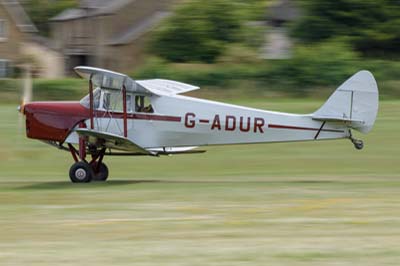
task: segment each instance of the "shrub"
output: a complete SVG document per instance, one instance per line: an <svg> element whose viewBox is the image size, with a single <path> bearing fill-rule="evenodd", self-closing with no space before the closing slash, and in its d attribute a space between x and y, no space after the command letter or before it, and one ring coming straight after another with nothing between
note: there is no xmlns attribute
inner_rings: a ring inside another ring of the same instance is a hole
<svg viewBox="0 0 400 266"><path fill-rule="evenodd" d="M358 53L353 51L348 43L339 40L330 40L330 41L314 45L301 45L294 49L293 58L285 60L258 60L254 58L245 60L239 56L228 55L237 51L252 57L243 47L232 46L226 54L227 58L222 58L217 64L174 64L155 58L149 60L147 64L132 75L135 79L162 78L176 80L196 85L224 89L241 89L246 90L248 85L262 92L269 90L285 95L289 94L304 97L310 95L325 96L358 71L364 69L369 70L373 73L377 80L381 95L398 97L400 93L397 80L400 75L400 62L385 60L367 60L360 58Z"/></svg>
<svg viewBox="0 0 400 266"><path fill-rule="evenodd" d="M353 51L346 43L334 41L324 43L310 46L298 46L294 52L293 58L286 60L274 61L270 61L270 65L266 68L263 79L274 83L282 89L287 90L291 90L296 93L305 93L311 88L335 85L339 84L358 70L359 60L358 54Z"/></svg>
<svg viewBox="0 0 400 266"><path fill-rule="evenodd" d="M40 100L44 99L49 100L77 100L81 97L88 93L88 84L86 80L80 79L65 79L55 80L35 79L33 82L33 90L34 100Z"/></svg>
<svg viewBox="0 0 400 266"><path fill-rule="evenodd" d="M87 81L79 79L66 79L56 80L34 79L33 82L33 100L37 101L40 100L77 100L84 96L84 95L88 93L87 85ZM0 79L0 102L12 102L16 103L20 101L22 96L23 86L23 79Z"/></svg>

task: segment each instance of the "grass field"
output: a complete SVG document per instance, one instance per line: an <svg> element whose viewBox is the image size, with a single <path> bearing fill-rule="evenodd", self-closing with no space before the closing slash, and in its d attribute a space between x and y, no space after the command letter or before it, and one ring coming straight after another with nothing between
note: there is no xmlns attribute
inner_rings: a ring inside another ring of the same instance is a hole
<svg viewBox="0 0 400 266"><path fill-rule="evenodd" d="M356 151L348 140L337 141L216 147L209 148L207 154L156 158L105 158L112 174L108 183L70 184L67 173L72 162L69 154L55 149L36 141L26 139L18 129L18 116L15 105L0 105L0 265L230 265L400 265L400 101L383 101L376 126L371 134L361 137L367 145L363 151ZM295 112L312 112L323 102L314 100L275 100L271 104L267 99L231 101L233 102L268 109Z"/></svg>

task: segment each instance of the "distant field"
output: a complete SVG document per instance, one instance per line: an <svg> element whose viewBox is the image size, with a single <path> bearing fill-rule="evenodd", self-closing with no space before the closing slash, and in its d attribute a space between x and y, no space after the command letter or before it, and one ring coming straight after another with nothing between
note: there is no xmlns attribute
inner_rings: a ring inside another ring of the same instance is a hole
<svg viewBox="0 0 400 266"><path fill-rule="evenodd" d="M357 134L366 144L364 151L356 151L348 140L336 141L215 147L209 148L207 154L153 158L105 158L112 174L108 183L70 184L67 173L72 162L69 153L59 151L39 142L26 139L18 128L18 114L14 105L0 105L0 265L250 265L399 265L400 257L400 101L383 101L381 105L378 121L372 133L366 136ZM323 102L312 100L284 100L250 99L246 100L229 100L234 103L275 110L306 113L314 110Z"/></svg>

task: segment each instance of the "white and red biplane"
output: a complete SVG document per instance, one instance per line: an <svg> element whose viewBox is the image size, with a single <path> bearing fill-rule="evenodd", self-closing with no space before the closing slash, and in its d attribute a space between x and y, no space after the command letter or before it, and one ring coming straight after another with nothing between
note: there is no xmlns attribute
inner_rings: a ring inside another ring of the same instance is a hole
<svg viewBox="0 0 400 266"><path fill-rule="evenodd" d="M357 149L363 149L363 142L352 137L352 130L368 133L373 127L378 111L378 91L377 84L372 74L367 71L360 71L339 87L322 107L312 114L295 114L267 111L184 96L180 94L199 89L198 87L174 81L158 79L148 80L134 80L123 74L91 67L75 67L77 74L89 80L89 94L79 102L34 102L22 104L19 109L26 117L26 133L29 138L41 140L58 148L70 151L75 162L70 169L69 175L72 182L106 181L108 174L108 168L103 162L104 155L124 155L128 156L141 155L153 156L204 152L195 149L200 146L231 144L239 144L337 139L350 139Z"/></svg>

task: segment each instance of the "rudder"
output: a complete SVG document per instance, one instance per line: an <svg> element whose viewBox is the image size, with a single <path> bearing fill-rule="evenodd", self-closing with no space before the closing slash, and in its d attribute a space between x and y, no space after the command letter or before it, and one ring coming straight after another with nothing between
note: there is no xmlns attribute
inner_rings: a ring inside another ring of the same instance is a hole
<svg viewBox="0 0 400 266"><path fill-rule="evenodd" d="M379 103L379 94L377 84L375 79L371 72L363 70L355 74L340 86L330 97L325 104L312 115L314 120L344 122L349 127L366 134L371 131L375 122L377 116Z"/></svg>

